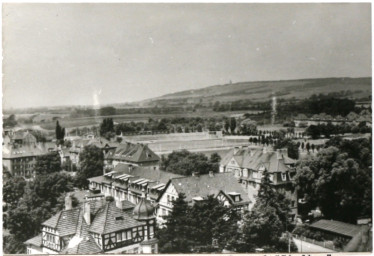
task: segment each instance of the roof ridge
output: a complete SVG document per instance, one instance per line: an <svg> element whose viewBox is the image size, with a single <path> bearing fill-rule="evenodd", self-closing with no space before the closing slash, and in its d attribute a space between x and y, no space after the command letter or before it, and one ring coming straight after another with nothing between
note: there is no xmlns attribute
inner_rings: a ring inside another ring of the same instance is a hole
<svg viewBox="0 0 374 256"><path fill-rule="evenodd" d="M106 207L104 215L105 213L104 218L103 234L105 231L105 229L107 221L106 222L107 218L108 212L110 204L110 202L106 204Z"/></svg>
<svg viewBox="0 0 374 256"><path fill-rule="evenodd" d="M59 221L64 210L61 210L59 213L59 215L57 219L57 222L56 223L55 228L57 228Z"/></svg>

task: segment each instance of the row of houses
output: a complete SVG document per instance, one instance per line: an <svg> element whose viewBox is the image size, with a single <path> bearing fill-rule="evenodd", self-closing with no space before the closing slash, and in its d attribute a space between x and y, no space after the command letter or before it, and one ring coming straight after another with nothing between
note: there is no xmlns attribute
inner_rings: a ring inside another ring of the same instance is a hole
<svg viewBox="0 0 374 256"><path fill-rule="evenodd" d="M294 118L295 126L296 127L302 127L302 126L306 127L311 125L315 125L326 124L330 123L334 125L349 124L357 125L362 122L365 122L367 126L371 127L372 125L372 119L371 112L366 109L357 114L353 112L349 113L346 117L343 117L339 115L338 116L334 116L328 115L324 113L318 114L312 115L314 116L309 117L304 114L300 114Z"/></svg>
<svg viewBox="0 0 374 256"><path fill-rule="evenodd" d="M58 153L61 159L61 163L71 171L74 165L79 168L80 164L80 155L86 146L95 146L101 149L104 155L104 163L106 169L113 169L119 163L128 163L137 166L158 166L160 158L145 144L136 144L127 142L121 143L110 141L100 137L98 138L90 136L82 138L75 138L72 142L72 147L58 146L53 142L38 143L34 135L27 131L18 131L4 134L3 145L3 166L11 175L16 176L30 177L34 175L34 168L38 157Z"/></svg>

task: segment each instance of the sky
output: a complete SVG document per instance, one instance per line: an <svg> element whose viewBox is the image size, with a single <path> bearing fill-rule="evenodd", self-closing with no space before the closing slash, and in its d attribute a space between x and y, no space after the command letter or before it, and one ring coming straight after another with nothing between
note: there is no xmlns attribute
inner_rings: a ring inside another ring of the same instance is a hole
<svg viewBox="0 0 374 256"><path fill-rule="evenodd" d="M4 109L65 105L95 105L130 102L151 98L174 92L233 82L328 77L358 77L371 76L371 3L357 4L247 4L131 4L127 3L107 4L45 4L3 4L3 105Z"/></svg>

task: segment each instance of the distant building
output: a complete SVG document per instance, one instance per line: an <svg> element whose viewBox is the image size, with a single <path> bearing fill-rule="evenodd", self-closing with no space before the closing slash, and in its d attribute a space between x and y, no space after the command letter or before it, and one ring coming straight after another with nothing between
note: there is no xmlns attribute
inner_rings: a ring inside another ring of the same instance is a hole
<svg viewBox="0 0 374 256"><path fill-rule="evenodd" d="M26 144L21 146L13 145L3 145L3 164L7 169L13 176L17 176L30 177L34 175L34 169L37 159L37 157L55 153L55 148L54 144L46 143L36 143L32 144Z"/></svg>
<svg viewBox="0 0 374 256"><path fill-rule="evenodd" d="M269 173L270 180L275 189L285 194L286 197L291 200L292 219L297 215L297 199L296 192L293 191L292 186L292 180L296 172L294 167L296 160L289 158L286 150L279 150L275 151L265 147L262 150L242 147L242 148L237 147L230 150L221 161L220 166L220 173L231 173L242 185L249 193L251 195L256 195L261 184L262 174L265 170ZM255 197L250 199L255 200Z"/></svg>
<svg viewBox="0 0 374 256"><path fill-rule="evenodd" d="M79 166L79 157L85 146L88 146L93 145L103 150L104 155L110 150L112 150L118 147L119 143L110 141L104 138L93 138L92 139L91 134L88 134L86 138L73 140L72 142L72 146L69 150L70 158L72 164L77 166L78 168Z"/></svg>
<svg viewBox="0 0 374 256"><path fill-rule="evenodd" d="M361 122L365 122L368 127L372 127L372 121L371 112L367 110L363 110L360 114L357 114L353 112L349 113L346 117L343 117L339 115L334 117L330 115L324 114L326 113L316 114L310 117L308 117L304 114L300 114L294 118L295 127L307 127L311 125L315 125L326 124L330 123L333 125L340 125L344 124L357 125Z"/></svg>
<svg viewBox="0 0 374 256"><path fill-rule="evenodd" d="M56 214L44 222L41 227L42 233L37 236L26 241L27 250L27 254L91 254L114 253L158 253L158 242L155 238L155 218L153 206L145 199L145 194L136 206L128 201L121 201L109 202L104 200L95 200L87 201L78 207L73 208L71 197L68 195L65 200L65 209Z"/></svg>
<svg viewBox="0 0 374 256"><path fill-rule="evenodd" d="M130 164L136 166L153 166L158 167L159 165L160 157L153 152L147 145L143 144L137 144L126 142L125 143L121 143L118 147L114 149L108 150L104 157L104 165L106 169L113 169L117 164L121 163Z"/></svg>
<svg viewBox="0 0 374 256"><path fill-rule="evenodd" d="M355 252L370 251L372 250L371 230L371 226L367 225L356 225L334 220L330 220L322 219L315 222L308 226L310 232L319 232L325 241L340 241L342 248L341 246L340 250L345 251ZM368 238L364 239L365 235Z"/></svg>
<svg viewBox="0 0 374 256"><path fill-rule="evenodd" d="M133 203L137 203L141 198L143 188L147 191L147 199L153 203L154 203L164 190L166 185L170 179L183 176L163 171L153 167L136 166L120 163L114 167L113 171L97 177L89 178L89 190L99 192L99 191L107 196L112 196L117 200L127 200Z"/></svg>
<svg viewBox="0 0 374 256"><path fill-rule="evenodd" d="M179 192L185 194L187 202L191 204L204 200L211 195L221 201L227 206L232 206L242 210L248 210L253 206L248 194L238 182L238 180L229 173L211 173L206 175L197 175L186 177L173 178L168 183L164 191L158 199L159 208L157 212L157 217L159 222L163 223L163 216L166 216L170 214L172 210L172 201L176 200L179 196Z"/></svg>

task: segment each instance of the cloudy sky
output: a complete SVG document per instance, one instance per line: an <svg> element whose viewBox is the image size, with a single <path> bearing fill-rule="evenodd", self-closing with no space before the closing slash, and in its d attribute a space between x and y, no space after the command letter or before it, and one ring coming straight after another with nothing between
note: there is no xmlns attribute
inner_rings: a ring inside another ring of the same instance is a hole
<svg viewBox="0 0 374 256"><path fill-rule="evenodd" d="M178 91L234 82L245 81L272 80L323 77L352 77L371 76L371 6L367 4L3 4L3 107L10 108L61 105L103 104L136 101Z"/></svg>

